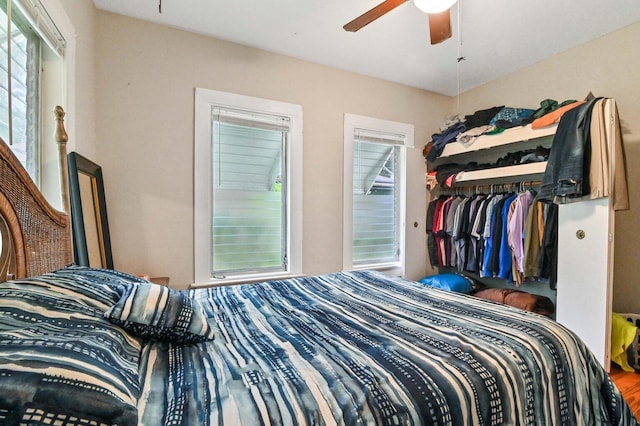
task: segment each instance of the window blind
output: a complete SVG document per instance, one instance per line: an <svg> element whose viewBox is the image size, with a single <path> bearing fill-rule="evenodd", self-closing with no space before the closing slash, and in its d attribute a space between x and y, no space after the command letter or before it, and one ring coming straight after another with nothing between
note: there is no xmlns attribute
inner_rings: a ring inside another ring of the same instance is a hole
<svg viewBox="0 0 640 426"><path fill-rule="evenodd" d="M41 39L45 41L53 51L57 52L60 57L64 57L66 42L60 31L53 21L46 9L42 0L10 0L19 9ZM2 0L6 3L8 0Z"/></svg>
<svg viewBox="0 0 640 426"><path fill-rule="evenodd" d="M406 136L402 134L398 134L386 132L369 130L368 129L354 128L354 136L355 140L366 142L388 144L396 145L394 144L404 145L406 140Z"/></svg>
<svg viewBox="0 0 640 426"><path fill-rule="evenodd" d="M291 122L289 117L263 113L252 111L247 111L225 107L212 107L213 120L221 123L225 123L265 130L271 130L285 132L289 131Z"/></svg>
<svg viewBox="0 0 640 426"><path fill-rule="evenodd" d="M39 133L40 111L40 47L41 39L20 8L14 7L17 3L0 0L0 36L4 41L0 46L0 136L11 145L13 151L28 171L35 182L39 183Z"/></svg>
<svg viewBox="0 0 640 426"><path fill-rule="evenodd" d="M396 175L399 169L400 150L404 143L404 136L356 129L354 133L353 200L353 235L352 260L354 265L396 262L399 258L399 234L400 230L399 211L399 197L401 193Z"/></svg>
<svg viewBox="0 0 640 426"><path fill-rule="evenodd" d="M213 275L242 271L246 272L275 271L287 270L287 225L287 186L286 157L289 134L289 117L213 107L213 145L212 149L213 179Z"/></svg>

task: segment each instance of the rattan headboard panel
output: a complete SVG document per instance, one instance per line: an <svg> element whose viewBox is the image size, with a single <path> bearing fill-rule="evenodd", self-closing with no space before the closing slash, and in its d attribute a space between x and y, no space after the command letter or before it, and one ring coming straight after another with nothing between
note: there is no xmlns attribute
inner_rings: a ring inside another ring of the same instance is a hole
<svg viewBox="0 0 640 426"><path fill-rule="evenodd" d="M58 211L51 206L33 182L24 168L4 141L0 140L0 213L8 226L15 252L15 271L11 271L18 278L37 275L64 267L72 262L72 254L70 222L67 214Z"/></svg>

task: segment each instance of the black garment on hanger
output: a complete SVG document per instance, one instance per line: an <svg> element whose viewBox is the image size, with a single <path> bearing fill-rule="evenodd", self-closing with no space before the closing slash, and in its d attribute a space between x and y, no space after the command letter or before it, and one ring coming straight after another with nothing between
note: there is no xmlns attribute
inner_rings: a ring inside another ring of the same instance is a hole
<svg viewBox="0 0 640 426"><path fill-rule="evenodd" d="M572 109L563 114L558 125L552 144L551 150L539 194L539 199L560 202L565 198L573 198L580 197L590 191L589 184L589 171L591 154L590 145L590 128L591 114L595 101L602 98L594 98L593 100Z"/></svg>
<svg viewBox="0 0 640 426"><path fill-rule="evenodd" d="M433 266L437 266L438 262L437 248L435 238L433 231L433 226L434 214L438 198L430 202L428 206L426 217L426 230L427 236L428 252L430 260L430 264Z"/></svg>

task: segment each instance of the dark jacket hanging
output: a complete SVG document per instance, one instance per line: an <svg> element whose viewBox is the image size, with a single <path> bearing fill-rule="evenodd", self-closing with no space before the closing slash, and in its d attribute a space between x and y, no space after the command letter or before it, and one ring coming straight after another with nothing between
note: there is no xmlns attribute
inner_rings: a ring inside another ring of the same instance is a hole
<svg viewBox="0 0 640 426"><path fill-rule="evenodd" d="M538 199L559 202L565 202L569 199L583 196L589 192L590 139L590 128L591 114L594 104L600 98L596 98L584 104L567 111L560 120L553 141L551 150L539 193Z"/></svg>

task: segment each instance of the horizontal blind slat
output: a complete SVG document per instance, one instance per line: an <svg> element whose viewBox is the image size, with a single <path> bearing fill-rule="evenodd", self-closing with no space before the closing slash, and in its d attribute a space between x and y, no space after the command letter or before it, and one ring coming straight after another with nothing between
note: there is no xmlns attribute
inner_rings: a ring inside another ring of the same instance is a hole
<svg viewBox="0 0 640 426"><path fill-rule="evenodd" d="M397 205L394 172L398 146L405 140L394 135L356 129L354 136L354 149L353 230L352 260L355 265L361 264L394 262L398 260L398 240Z"/></svg>
<svg viewBox="0 0 640 426"><path fill-rule="evenodd" d="M288 131L288 120L280 120L276 117L236 110L213 108L213 175L214 182L212 234L213 266L212 275L234 271L251 271L284 270L285 233L283 213L286 202L285 195L277 184L284 174L282 166L283 132Z"/></svg>

